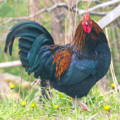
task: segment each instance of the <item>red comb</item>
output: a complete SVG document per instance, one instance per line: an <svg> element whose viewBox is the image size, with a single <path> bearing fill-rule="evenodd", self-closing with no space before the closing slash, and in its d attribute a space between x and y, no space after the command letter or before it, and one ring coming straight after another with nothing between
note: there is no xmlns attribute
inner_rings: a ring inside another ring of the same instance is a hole
<svg viewBox="0 0 120 120"><path fill-rule="evenodd" d="M83 18L85 21L86 21L90 20L90 14L88 13L86 13Z"/></svg>

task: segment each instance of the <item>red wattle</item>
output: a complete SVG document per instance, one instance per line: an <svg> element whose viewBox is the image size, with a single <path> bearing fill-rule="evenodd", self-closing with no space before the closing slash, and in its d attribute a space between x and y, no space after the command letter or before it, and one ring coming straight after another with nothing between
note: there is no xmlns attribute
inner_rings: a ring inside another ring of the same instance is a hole
<svg viewBox="0 0 120 120"><path fill-rule="evenodd" d="M83 25L83 28L86 33L90 33L92 28L89 26Z"/></svg>

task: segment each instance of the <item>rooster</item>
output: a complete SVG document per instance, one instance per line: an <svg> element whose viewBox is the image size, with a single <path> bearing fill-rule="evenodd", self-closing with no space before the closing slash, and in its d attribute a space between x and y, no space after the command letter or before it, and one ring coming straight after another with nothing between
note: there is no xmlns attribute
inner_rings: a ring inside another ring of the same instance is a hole
<svg viewBox="0 0 120 120"><path fill-rule="evenodd" d="M10 55L12 55L12 49L15 38L19 37L19 55L23 66L28 74L29 74L33 73L35 78L41 78L42 95L47 97L46 90L47 82L49 81L51 87L52 87L59 91L64 93L73 98L80 98L87 95L90 90L96 82L102 78L107 72L109 68L111 60L111 55L107 40L105 35L103 31L97 23L91 19L89 13L86 13L83 18L80 22L76 29L75 34L71 43L61 46L59 45L55 45L52 37L50 34L44 27L37 23L33 21L27 21L21 22L12 27L12 28L7 36L6 41L5 48L5 52L9 52Z"/></svg>

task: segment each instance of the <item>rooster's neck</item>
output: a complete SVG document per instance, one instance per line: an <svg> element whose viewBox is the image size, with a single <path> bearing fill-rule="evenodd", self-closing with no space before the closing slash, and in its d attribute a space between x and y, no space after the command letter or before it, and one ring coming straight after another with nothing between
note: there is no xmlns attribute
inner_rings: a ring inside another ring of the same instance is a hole
<svg viewBox="0 0 120 120"><path fill-rule="evenodd" d="M74 47L78 50L81 50L85 45L85 37L86 35L82 27L82 24L80 23L77 28L74 36L73 39L72 43Z"/></svg>
<svg viewBox="0 0 120 120"><path fill-rule="evenodd" d="M77 28L75 34L73 38L72 44L77 51L88 51L93 50L97 43L100 43L98 42L99 40L98 35L99 37L100 33L104 32L103 31L96 22L92 21L93 25L91 32L89 34L84 32L81 22L80 23Z"/></svg>

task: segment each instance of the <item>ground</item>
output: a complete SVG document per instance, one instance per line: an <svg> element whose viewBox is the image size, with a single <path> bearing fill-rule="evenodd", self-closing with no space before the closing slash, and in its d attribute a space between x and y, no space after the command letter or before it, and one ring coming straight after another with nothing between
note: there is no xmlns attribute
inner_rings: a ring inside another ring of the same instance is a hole
<svg viewBox="0 0 120 120"><path fill-rule="evenodd" d="M35 97L32 90L30 91L29 91L28 95L23 97L23 99L17 99L19 100L11 99L5 99L0 101L0 120L120 120L120 95L119 93L115 92L115 90L111 88L111 90L104 92L104 95L96 85L90 92L88 96L81 99L81 101L82 101L87 104L91 111L92 112L83 111L77 104L75 105L72 104L72 99L69 97L63 94L52 89L53 94L53 98L52 99L48 101L49 100L44 99L41 101L38 100L39 96L40 90L36 91ZM13 90L16 89L12 87L11 89Z"/></svg>

